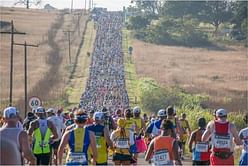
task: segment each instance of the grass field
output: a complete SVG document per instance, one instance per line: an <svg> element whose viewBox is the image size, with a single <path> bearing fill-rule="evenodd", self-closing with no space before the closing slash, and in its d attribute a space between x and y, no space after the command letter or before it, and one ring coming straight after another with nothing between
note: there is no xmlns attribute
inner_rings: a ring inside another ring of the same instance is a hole
<svg viewBox="0 0 248 166"><path fill-rule="evenodd" d="M134 49L133 54L133 62L135 65L135 69L139 78L148 77L155 79L161 86L168 87L172 87L174 86L182 88L191 93L202 93L210 96L210 101L206 104L208 108L213 108L224 107L231 111L247 110L248 68L248 63L247 48L236 46L227 46L227 51L219 51L207 49L166 46L162 46L146 43L133 39L131 42Z"/></svg>
<svg viewBox="0 0 248 166"><path fill-rule="evenodd" d="M22 43L25 41L30 44L38 44L39 48L28 48L28 93L29 97L34 95L39 97L45 102L49 101L50 106L56 107L63 103L62 99L65 95L65 91L69 80L75 60L83 35L83 33L88 15L82 15L82 11L72 14L68 14L62 11L49 11L35 9L11 8L7 8L1 7L1 21L5 21L9 22L13 19L16 31L28 33L25 36L15 35L15 42ZM0 63L1 77L1 103L0 105L1 109L8 104L9 88L9 68L10 46L10 35L1 35ZM14 56L13 99L14 103L21 110L23 109L24 89L23 77L24 77L23 71L24 67L23 58L23 47L18 46L14 46ZM72 63L69 65L68 48L68 34L64 32L68 30L73 31L71 34L71 55ZM8 29L1 29L1 31L10 30Z"/></svg>

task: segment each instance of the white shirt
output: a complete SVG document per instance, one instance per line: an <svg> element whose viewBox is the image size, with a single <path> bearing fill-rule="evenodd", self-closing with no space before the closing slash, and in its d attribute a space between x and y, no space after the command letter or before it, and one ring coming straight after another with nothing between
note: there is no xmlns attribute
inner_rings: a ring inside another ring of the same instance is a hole
<svg viewBox="0 0 248 166"><path fill-rule="evenodd" d="M239 138L240 137L242 136L243 146L243 151L241 152L246 153L248 152L248 127L243 129L242 129L239 134Z"/></svg>
<svg viewBox="0 0 248 166"><path fill-rule="evenodd" d="M58 139L55 140L60 140L62 136L62 130L66 128L66 127L61 119L57 116L50 116L52 117L48 117L47 120L51 121L54 125L56 128L58 136Z"/></svg>

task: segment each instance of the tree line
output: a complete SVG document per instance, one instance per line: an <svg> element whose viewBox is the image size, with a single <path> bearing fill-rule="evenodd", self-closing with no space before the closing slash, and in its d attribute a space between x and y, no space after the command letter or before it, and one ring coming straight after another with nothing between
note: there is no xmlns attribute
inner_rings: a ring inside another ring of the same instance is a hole
<svg viewBox="0 0 248 166"><path fill-rule="evenodd" d="M247 36L248 32L247 23L247 9L248 1L232 1L228 0L218 1L176 1L154 0L152 1L135 1L135 6L130 6L124 10L128 19L127 28L133 30L134 30L134 36L139 39L152 43L161 44L195 46L207 46L212 44L212 39L220 38L220 37L242 42L247 43Z"/></svg>

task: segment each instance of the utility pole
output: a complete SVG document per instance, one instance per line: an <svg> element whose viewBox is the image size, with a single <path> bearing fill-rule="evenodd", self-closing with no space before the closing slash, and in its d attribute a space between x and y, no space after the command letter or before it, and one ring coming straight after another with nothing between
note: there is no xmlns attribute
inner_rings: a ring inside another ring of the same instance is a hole
<svg viewBox="0 0 248 166"><path fill-rule="evenodd" d="M77 21L78 31L78 35L80 35L80 19L81 13L77 13L74 15L77 15Z"/></svg>
<svg viewBox="0 0 248 166"><path fill-rule="evenodd" d="M75 32L73 31L68 31L70 30L66 31L62 31L68 33L68 43L69 47L68 45L69 49L69 62L71 65L71 47L70 36L71 32Z"/></svg>
<svg viewBox="0 0 248 166"><path fill-rule="evenodd" d="M85 14L87 13L86 4L87 6L87 1L85 0Z"/></svg>
<svg viewBox="0 0 248 166"><path fill-rule="evenodd" d="M24 44L16 43L13 44L15 45L24 46L24 91L25 107L25 115L26 117L27 109L28 98L27 93L27 47L38 47L38 45L34 45L28 44L27 45L26 40Z"/></svg>
<svg viewBox="0 0 248 166"><path fill-rule="evenodd" d="M10 58L10 82L9 97L9 106L12 106L12 97L13 81L13 51L14 39L14 35L17 34L21 35L25 35L27 33L19 32L14 32L14 24L12 19L11 24L11 32L0 32L2 34L11 34L11 46L10 55L11 53Z"/></svg>
<svg viewBox="0 0 248 166"><path fill-rule="evenodd" d="M73 0L71 0L71 14L73 11Z"/></svg>

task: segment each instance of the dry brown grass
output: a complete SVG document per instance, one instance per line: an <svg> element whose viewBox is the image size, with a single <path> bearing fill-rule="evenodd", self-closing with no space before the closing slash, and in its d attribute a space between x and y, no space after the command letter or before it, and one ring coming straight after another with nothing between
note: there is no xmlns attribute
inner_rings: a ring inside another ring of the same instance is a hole
<svg viewBox="0 0 248 166"><path fill-rule="evenodd" d="M211 102L207 103L210 108L223 107L233 111L240 110L247 110L248 69L248 63L247 48L235 46L229 47L228 51L216 51L198 48L192 48L169 46L161 46L145 43L137 40L133 40L134 53L133 54L136 67L136 71L139 77L151 77L158 81L162 86L178 86L183 88L188 91L195 93L204 93L210 95L211 99Z"/></svg>
<svg viewBox="0 0 248 166"><path fill-rule="evenodd" d="M62 31L70 29L75 31L71 36L72 42L71 49L72 61L75 61L75 55L78 49L78 46L81 40L87 16L80 17L80 34L78 34L77 27L77 15L74 16L66 14L62 14L58 11L52 11L48 12L43 10L34 9L10 8L0 8L1 14L1 21L14 21L15 28L19 31L28 33L25 36L15 35L15 42L22 43L26 40L29 44L39 44L39 48L28 48L28 84L29 96L35 95L39 96L44 100L51 100L59 98L64 93L66 85L68 81L69 73L66 68L69 64L68 57L68 48L67 35ZM23 71L24 67L23 58L23 47L18 46L14 46L14 61L13 94L13 101L18 103L19 107L23 108L24 88L23 78L24 76ZM10 35L1 35L0 63L1 79L1 102L8 101L9 91L9 68L10 46ZM53 26L53 39L49 38L48 33L51 38L51 29ZM51 71L51 69L56 69L55 71ZM56 47L51 46L56 44ZM54 48L59 48L55 50Z"/></svg>

